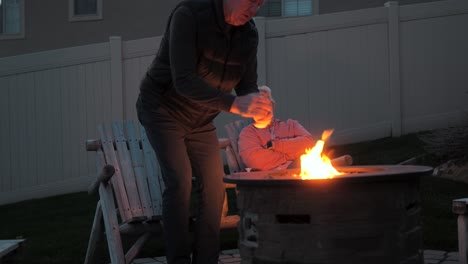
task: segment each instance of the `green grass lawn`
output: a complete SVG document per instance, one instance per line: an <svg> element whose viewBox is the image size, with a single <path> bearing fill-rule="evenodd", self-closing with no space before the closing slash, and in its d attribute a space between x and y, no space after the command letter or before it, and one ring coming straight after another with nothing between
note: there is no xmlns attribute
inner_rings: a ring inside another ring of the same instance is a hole
<svg viewBox="0 0 468 264"><path fill-rule="evenodd" d="M14 263L39 264L64 264L83 263L97 200L97 196L90 196L83 192L41 199L33 200L8 205L0 206L0 239L13 239L19 236L27 240L22 250L21 257ZM421 182L424 235L424 248L451 251L457 251L456 218L451 212L451 203L453 199L468 197L468 184L427 176L422 178ZM388 138L362 143L331 147L327 150L332 157L347 153L352 155L356 165L396 164L410 158L424 153L421 143L414 134L396 138ZM235 231L222 231L222 249L236 248L237 235ZM163 247L160 241L153 240L143 252L144 256L157 256L164 255ZM424 160L422 164L436 166L440 161L428 158ZM105 243L100 247L104 251Z"/></svg>

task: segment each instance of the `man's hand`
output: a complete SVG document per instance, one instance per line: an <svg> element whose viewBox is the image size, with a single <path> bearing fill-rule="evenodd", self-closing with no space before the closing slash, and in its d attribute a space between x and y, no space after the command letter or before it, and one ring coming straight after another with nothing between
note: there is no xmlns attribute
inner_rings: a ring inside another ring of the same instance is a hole
<svg viewBox="0 0 468 264"><path fill-rule="evenodd" d="M244 117L248 117L252 118L256 120L262 120L272 115L273 105L270 99L260 93L252 93L250 94L236 97L231 107L230 112L236 114L240 115Z"/></svg>

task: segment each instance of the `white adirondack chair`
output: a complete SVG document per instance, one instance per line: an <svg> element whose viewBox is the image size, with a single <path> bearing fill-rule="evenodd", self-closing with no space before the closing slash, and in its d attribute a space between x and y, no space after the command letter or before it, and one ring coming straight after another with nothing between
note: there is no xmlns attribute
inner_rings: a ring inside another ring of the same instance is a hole
<svg viewBox="0 0 468 264"><path fill-rule="evenodd" d="M88 140L86 146L88 151L96 151L98 178L89 188L90 193L99 192L99 197L87 250L85 264L93 263L96 255L96 246L101 237L105 235L107 242L111 264L126 264L131 263L151 236L160 236L163 231L161 223L163 181L161 177L158 163L154 152L148 141L143 127L137 127L133 121L116 121L109 125L99 125L98 130L100 139ZM227 200L225 197L221 228L236 228L239 219L238 215L227 216ZM124 252L122 241L126 234L138 235L138 238L128 251ZM225 148L230 145L228 139L220 139L220 148ZM229 184L225 188L232 188L236 185Z"/></svg>
<svg viewBox="0 0 468 264"><path fill-rule="evenodd" d="M243 128L244 128L254 121L251 119L240 119L225 125L225 130L228 136L229 144L225 148L226 159L231 173L241 172L245 172L246 167L239 155L238 143L239 135Z"/></svg>

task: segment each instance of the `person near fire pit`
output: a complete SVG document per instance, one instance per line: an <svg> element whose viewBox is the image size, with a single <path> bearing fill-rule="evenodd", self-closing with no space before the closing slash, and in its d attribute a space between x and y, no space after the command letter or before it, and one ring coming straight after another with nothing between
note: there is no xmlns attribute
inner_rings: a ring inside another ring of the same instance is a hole
<svg viewBox="0 0 468 264"><path fill-rule="evenodd" d="M295 168L300 166L300 156L305 153L305 149L309 149L313 147L317 141L297 120L289 119L283 121L274 118L270 119L254 119L254 123L247 126L240 132L238 142L239 154L246 167L256 170L267 170ZM267 96L274 104L274 100L271 96L271 91L266 85L258 88L262 94Z"/></svg>
<svg viewBox="0 0 468 264"><path fill-rule="evenodd" d="M141 82L139 96L136 104L139 121L145 129L149 140L156 153L160 165L165 186L163 194L163 212L162 219L164 228L166 257L169 264L213 264L218 263L220 223L224 193L222 178L224 174L222 161L213 119L222 111L260 120L271 120L272 104L269 99L257 92L257 58L258 34L252 18L265 0L189 0L180 2L170 15L165 32L156 56ZM193 175L196 179L199 211L194 226L194 240L192 245L189 235L189 212ZM231 94L235 89L236 95Z"/></svg>

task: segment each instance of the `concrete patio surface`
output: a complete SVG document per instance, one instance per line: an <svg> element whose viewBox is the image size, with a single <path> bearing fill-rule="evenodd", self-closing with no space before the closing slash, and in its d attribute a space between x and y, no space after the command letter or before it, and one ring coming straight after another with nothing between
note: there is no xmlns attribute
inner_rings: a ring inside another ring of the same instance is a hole
<svg viewBox="0 0 468 264"><path fill-rule="evenodd" d="M449 252L438 250L424 250L424 264L459 264L458 257L458 252ZM240 255L238 249L233 249L231 250L225 250L221 252L219 259L219 264L240 264L241 260ZM163 255L162 257L150 258L136 259L132 264L167 264L166 259Z"/></svg>

